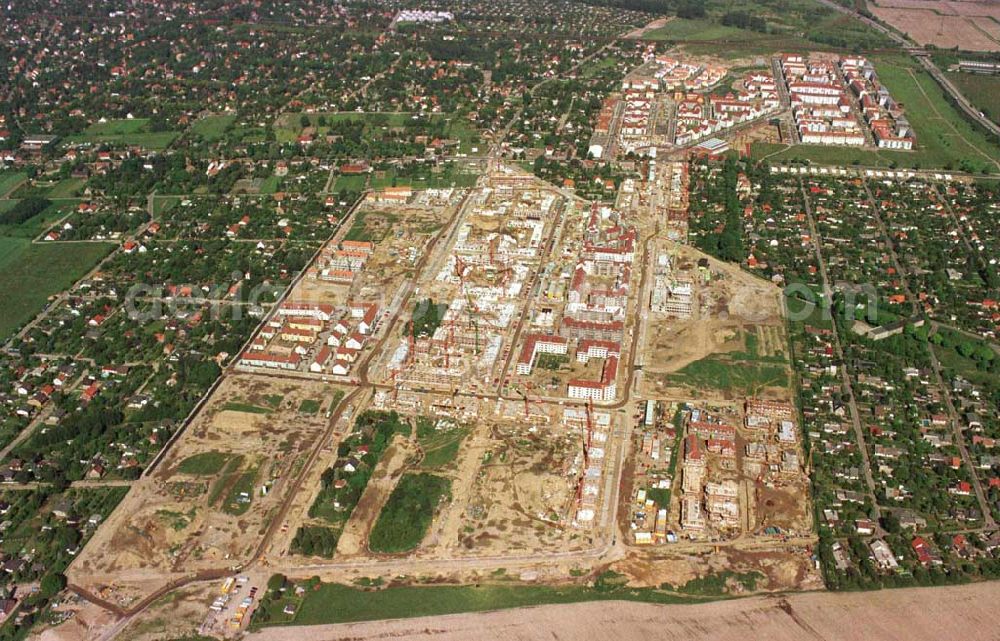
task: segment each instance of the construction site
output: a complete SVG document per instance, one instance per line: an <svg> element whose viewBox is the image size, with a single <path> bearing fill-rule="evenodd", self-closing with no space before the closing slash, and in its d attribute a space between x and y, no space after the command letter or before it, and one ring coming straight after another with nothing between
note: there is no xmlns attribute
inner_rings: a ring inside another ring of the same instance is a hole
<svg viewBox="0 0 1000 641"><path fill-rule="evenodd" d="M446 233L443 245L428 261L423 273L417 278L413 299L404 313L399 332L389 338L385 352L372 371L373 380L398 387L450 391L459 387L476 392L494 389L502 376L506 357L526 313L529 293L538 281L542 252L552 245L554 231L560 226L568 205L563 195L544 189L530 176L514 174L495 178L469 194L458 217Z"/></svg>
<svg viewBox="0 0 1000 641"><path fill-rule="evenodd" d="M649 322L643 324L643 374L640 380L640 393L647 396L692 399L736 400L747 391L765 395L787 395L787 382L780 375L771 379L753 376L758 366L768 371L787 368L787 340L784 327L781 291L772 284L687 246L664 242L651 249L649 285L644 307L640 312L649 316ZM722 364L747 355L746 378L739 376L734 381L721 377L697 376L701 368Z"/></svg>
<svg viewBox="0 0 1000 641"><path fill-rule="evenodd" d="M326 438L327 416L344 396L344 391L320 382L297 381L242 375L229 375L207 401L189 428L179 437L155 472L141 479L68 572L71 582L124 609L163 588L178 577L246 563L253 557L278 507L291 496L293 479L303 467L311 450Z"/></svg>
<svg viewBox="0 0 1000 641"><path fill-rule="evenodd" d="M285 297L273 306L260 329L153 473L141 480L69 572L74 585L122 612L142 608L177 584L214 585L189 594L208 603L193 633L231 636L245 629L256 605L253 589L275 572L339 582L428 576L464 583L505 567L526 580L559 580L597 566L621 572L638 585L683 582L729 566L766 574L769 587L811 585L817 576L808 555L813 538L799 427L791 411L789 381L759 378L740 386L715 375L718 370L750 371L732 359L752 357L781 372L788 366L779 289L686 246L687 164L649 160L648 178L624 189L615 206L592 204L513 167L497 166L466 190L389 191L363 198ZM440 489L411 518L421 522L402 546L385 546L385 525L417 479ZM260 361L261 354L295 355L295 364L277 366Z"/></svg>
<svg viewBox="0 0 1000 641"><path fill-rule="evenodd" d="M433 558L492 556L511 548L526 553L542 553L546 550L581 550L609 532L612 517L613 483L625 451L617 414L597 409L590 403L578 408L532 400L480 399L470 396L391 390L377 391L373 401L375 409L392 409L429 420L450 420L461 425L466 433L445 474L452 478L451 497L418 551L418 556ZM414 469L424 464L415 458Z"/></svg>
<svg viewBox="0 0 1000 641"><path fill-rule="evenodd" d="M326 380L342 377L357 380L355 369L357 363L378 340L382 319L395 313L411 290L412 283L431 241L455 214L466 191L453 189L427 190L417 195L408 190L391 190L390 197L369 198L359 203L334 237L321 248L314 262L280 305L273 310L256 336L240 356L238 367L249 372L273 370L306 374Z"/></svg>
<svg viewBox="0 0 1000 641"><path fill-rule="evenodd" d="M469 195L440 252L430 257L398 335L390 336L388 348L373 370L373 379L398 389L463 390L478 393L498 391L523 397L564 398L610 404L616 398L638 233L615 209L588 204L512 169L497 174Z"/></svg>

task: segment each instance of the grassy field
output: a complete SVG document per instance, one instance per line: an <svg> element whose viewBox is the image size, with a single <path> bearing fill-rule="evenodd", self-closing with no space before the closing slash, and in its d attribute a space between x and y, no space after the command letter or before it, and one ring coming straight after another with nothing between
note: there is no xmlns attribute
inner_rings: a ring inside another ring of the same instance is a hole
<svg viewBox="0 0 1000 641"><path fill-rule="evenodd" d="M989 165L992 170L1000 169L1000 147L983 139L982 133L965 120L947 101L940 86L910 58L898 56L878 58L876 62L879 77L897 101L905 106L906 113L918 136L918 143L929 164L957 163L964 159L981 166Z"/></svg>
<svg viewBox="0 0 1000 641"><path fill-rule="evenodd" d="M273 410L269 408L251 404L251 403L233 401L225 403L222 407L222 410L256 414L270 414Z"/></svg>
<svg viewBox="0 0 1000 641"><path fill-rule="evenodd" d="M431 429L425 430L418 421L418 441L424 453L424 457L419 466L422 469L428 469L432 470L441 468L453 462L457 456L461 444L468 432L467 428L457 427L441 430L434 430L432 425Z"/></svg>
<svg viewBox="0 0 1000 641"><path fill-rule="evenodd" d="M148 118L134 118L132 119L118 119L108 120L104 122L96 122L87 127L83 133L92 136L125 135L138 133L146 130L149 122Z"/></svg>
<svg viewBox="0 0 1000 641"><path fill-rule="evenodd" d="M320 401L312 399L305 399L299 404L298 412L304 414L315 414L319 412L321 404Z"/></svg>
<svg viewBox="0 0 1000 641"><path fill-rule="evenodd" d="M159 215L171 210L181 202L182 198L177 196L163 196L155 195L153 202L153 215Z"/></svg>
<svg viewBox="0 0 1000 641"><path fill-rule="evenodd" d="M208 500L209 505L216 505L222 495L222 492L233 483L238 475L244 459L243 455L235 455L228 460L221 471L222 473L215 481L212 486L209 493Z"/></svg>
<svg viewBox="0 0 1000 641"><path fill-rule="evenodd" d="M944 72L947 77L961 92L966 98L989 118L995 122L1000 123L1000 76L991 76L957 72Z"/></svg>
<svg viewBox="0 0 1000 641"><path fill-rule="evenodd" d="M400 175L393 169L385 170L382 176L372 175L370 187L375 190L395 186L409 186L415 190L452 187L467 188L475 185L478 174L462 170L450 165L446 165L445 169L438 173L430 173L419 175Z"/></svg>
<svg viewBox="0 0 1000 641"><path fill-rule="evenodd" d="M199 136L207 142L212 142L221 139L229 127L236 121L236 115L210 115L197 120L191 127L191 131Z"/></svg>
<svg viewBox="0 0 1000 641"><path fill-rule="evenodd" d="M5 197L27 177L23 172L0 172L0 198Z"/></svg>
<svg viewBox="0 0 1000 641"><path fill-rule="evenodd" d="M296 614L283 620L275 618L273 624L313 625L486 611L547 604L556 604L605 600L627 600L654 603L695 603L701 600L658 589L607 586L599 579L594 587L579 585L555 586L515 584L482 584L473 586L404 586L368 591L340 584L322 584L316 589L309 589Z"/></svg>
<svg viewBox="0 0 1000 641"><path fill-rule="evenodd" d="M177 132L142 132L131 134L93 136L86 134L81 134L68 138L68 142L75 144L86 143L137 146L152 150L161 150L167 148L176 137Z"/></svg>
<svg viewBox="0 0 1000 641"><path fill-rule="evenodd" d="M683 45L685 52L699 56L708 55L731 59L790 51L823 51L830 47L790 34L769 34L727 26L708 19L687 20L678 18L672 20L662 27L645 34L644 39L656 41L670 41Z"/></svg>
<svg viewBox="0 0 1000 641"><path fill-rule="evenodd" d="M255 466L242 472L229 492L225 500L223 507L224 511L233 515L239 516L247 512L251 504L254 493L254 484L260 468Z"/></svg>
<svg viewBox="0 0 1000 641"><path fill-rule="evenodd" d="M412 186L413 180L412 178L398 175L395 169L389 169L373 174L370 182L371 188L376 190L394 186Z"/></svg>
<svg viewBox="0 0 1000 641"><path fill-rule="evenodd" d="M126 145L135 145L154 150L165 149L176 138L177 132L168 131L158 132L148 132L148 119L141 118L129 119L112 120L102 123L94 123L81 133L68 137L67 142L74 144L84 143Z"/></svg>
<svg viewBox="0 0 1000 641"><path fill-rule="evenodd" d="M737 392L742 395L751 395L762 388L774 386L783 387L788 385L787 369L782 365L743 361L735 362L726 358L712 356L689 364L671 376L671 382L685 385L695 388L711 388Z"/></svg>
<svg viewBox="0 0 1000 641"><path fill-rule="evenodd" d="M353 241L360 241L381 242L390 232L393 226L399 219L398 215L388 212L362 212L355 213L352 226L344 236L344 240Z"/></svg>
<svg viewBox="0 0 1000 641"><path fill-rule="evenodd" d="M338 175L334 183L333 190L336 193L345 190L349 192L361 192L366 188L368 178L367 174L353 175Z"/></svg>
<svg viewBox="0 0 1000 641"><path fill-rule="evenodd" d="M274 122L275 139L281 143L295 142L303 130L301 119L303 115L308 117L311 125L318 134L325 134L331 124L347 121L358 121L363 122L375 116L383 116L387 118L385 127L401 127L409 120L413 119L414 113L404 112L370 113L352 112L331 112L303 114L296 112L290 112L282 115ZM317 123L322 115L327 125L321 126Z"/></svg>
<svg viewBox="0 0 1000 641"><path fill-rule="evenodd" d="M58 220L72 211L73 205L66 203L61 204L52 204L40 213L17 225L0 225L0 236L28 239L34 239L50 228ZM0 212L4 208L0 206ZM4 201L8 202L18 202L16 201Z"/></svg>
<svg viewBox="0 0 1000 641"><path fill-rule="evenodd" d="M707 19L688 19L676 18L671 20L665 25L660 28L647 32L642 39L658 41L668 40L677 41L698 41L732 39L745 39L757 35L763 36L765 34L757 34L736 28L722 25Z"/></svg>
<svg viewBox="0 0 1000 641"><path fill-rule="evenodd" d="M34 244L23 238L0 237L0 296L5 302L0 313L0 338L5 338L17 328L35 316L45 305L49 297L66 289L86 273L113 249L114 245L102 243Z"/></svg>
<svg viewBox="0 0 1000 641"><path fill-rule="evenodd" d="M196 475L214 475L220 472L231 457L229 454L216 451L210 451L196 454L185 459L178 466L178 471L182 473Z"/></svg>
<svg viewBox="0 0 1000 641"><path fill-rule="evenodd" d="M278 176L273 175L266 178L261 182L260 189L260 194L272 194L276 192L280 189L282 182L282 178Z"/></svg>
<svg viewBox="0 0 1000 641"><path fill-rule="evenodd" d="M646 34L645 39L672 41L685 44L685 48L689 53L730 58L793 50L805 51L830 49L836 47L849 50L882 48L895 46L887 37L851 17L819 4L813 0L742 0L738 3L727 0L711 0L700 3L708 14L702 19L688 19L674 18L661 28ZM729 25L723 24L728 13L730 17L738 18L738 14L748 15L764 23L754 28L741 28L736 20Z"/></svg>
<svg viewBox="0 0 1000 641"><path fill-rule="evenodd" d="M447 115L448 125L445 130L445 137L449 139L454 139L459 141L458 153L465 154L483 153L487 149L487 144L481 141L477 142L478 132L464 116L458 115Z"/></svg>
<svg viewBox="0 0 1000 641"><path fill-rule="evenodd" d="M758 159L766 157L773 162L785 160L808 160L824 164L849 165L855 164L888 167L962 169L975 172L985 169L992 172L1000 171L1000 147L986 139L983 133L969 123L949 104L937 83L912 60L902 56L881 56L874 58L880 78L896 100L904 105L906 113L917 134L917 149L909 151L837 148L814 145L799 145L791 147L759 144L753 146L753 156Z"/></svg>
<svg viewBox="0 0 1000 641"><path fill-rule="evenodd" d="M86 184L86 180L81 178L67 178L55 184L48 192L47 197L51 199L62 198L73 198L78 196Z"/></svg>
<svg viewBox="0 0 1000 641"><path fill-rule="evenodd" d="M621 61L617 56L611 55L605 55L591 61L581 67L578 74L583 78L594 78L604 71L613 67Z"/></svg>
<svg viewBox="0 0 1000 641"><path fill-rule="evenodd" d="M372 551L383 553L399 553L415 549L419 546L429 527L436 509L441 500L450 494L451 479L424 473L406 474L401 478L391 494L369 535L369 546Z"/></svg>

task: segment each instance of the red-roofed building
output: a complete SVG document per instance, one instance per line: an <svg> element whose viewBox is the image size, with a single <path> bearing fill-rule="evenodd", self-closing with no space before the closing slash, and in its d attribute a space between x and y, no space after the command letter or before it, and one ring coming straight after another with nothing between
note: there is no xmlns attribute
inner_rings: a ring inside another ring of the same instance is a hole
<svg viewBox="0 0 1000 641"><path fill-rule="evenodd" d="M614 341L598 340L581 340L578 344L576 354L577 360L582 363L586 363L592 358L607 358L611 355L620 356L620 343Z"/></svg>
<svg viewBox="0 0 1000 641"><path fill-rule="evenodd" d="M940 565L942 562L939 556L934 551L926 540L919 536L911 540L911 546L915 553L919 562L926 566L933 564Z"/></svg>
<svg viewBox="0 0 1000 641"><path fill-rule="evenodd" d="M618 356L609 356L605 361L599 382L579 379L570 380L568 384L568 394L569 398L606 402L615 400L616 394L616 381L618 366Z"/></svg>
<svg viewBox="0 0 1000 641"><path fill-rule="evenodd" d="M329 347L324 345L316 355L310 366L310 371L317 373L321 373L325 370L332 356L332 351Z"/></svg>
<svg viewBox="0 0 1000 641"><path fill-rule="evenodd" d="M519 375L530 375L537 353L544 353L564 355L568 350L568 342L564 337L542 334L530 334L525 337L525 341L519 356L516 370Z"/></svg>

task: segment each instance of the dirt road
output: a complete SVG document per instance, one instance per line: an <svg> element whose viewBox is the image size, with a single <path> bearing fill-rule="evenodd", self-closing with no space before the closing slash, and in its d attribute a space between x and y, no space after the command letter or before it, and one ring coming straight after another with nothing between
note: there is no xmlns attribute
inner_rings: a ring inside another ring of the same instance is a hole
<svg viewBox="0 0 1000 641"><path fill-rule="evenodd" d="M315 641L392 639L396 641L413 639L501 641L555 639L570 641L607 638L610 629L616 637L633 640L740 641L765 638L771 641L897 639L911 641L958 639L972 641L996 639L1000 623L1000 610L993 605L1000 596L1000 583L984 583L973 585L857 593L806 593L784 596L767 596L694 605L655 605L626 602L602 602L530 608L484 613L323 626L272 628L247 636L248 641Z"/></svg>

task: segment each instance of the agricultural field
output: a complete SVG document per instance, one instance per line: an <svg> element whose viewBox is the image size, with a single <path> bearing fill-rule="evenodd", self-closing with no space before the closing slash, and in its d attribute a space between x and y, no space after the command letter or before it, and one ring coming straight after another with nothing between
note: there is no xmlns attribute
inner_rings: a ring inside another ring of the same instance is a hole
<svg viewBox="0 0 1000 641"><path fill-rule="evenodd" d="M939 0L872 0L868 5L870 11L878 19L907 35L920 45L930 45L942 49L960 48L969 51L1000 51L1000 11L990 3L968 2L947 2Z"/></svg>

